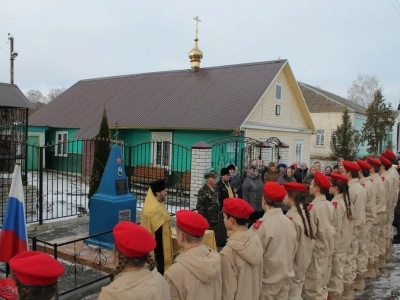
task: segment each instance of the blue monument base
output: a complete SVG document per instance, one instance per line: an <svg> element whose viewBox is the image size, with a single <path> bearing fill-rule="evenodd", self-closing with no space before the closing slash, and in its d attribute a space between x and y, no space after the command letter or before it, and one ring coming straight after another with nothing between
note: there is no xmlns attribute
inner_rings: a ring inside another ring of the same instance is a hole
<svg viewBox="0 0 400 300"><path fill-rule="evenodd" d="M115 196L98 193L90 198L90 209L89 232L89 236L112 230L116 224L117 224L121 221L129 221L136 222L136 205L137 201L136 197L131 194L127 194ZM104 235L98 236L84 240L84 243L105 249L112 250L114 246L114 240L111 233Z"/></svg>

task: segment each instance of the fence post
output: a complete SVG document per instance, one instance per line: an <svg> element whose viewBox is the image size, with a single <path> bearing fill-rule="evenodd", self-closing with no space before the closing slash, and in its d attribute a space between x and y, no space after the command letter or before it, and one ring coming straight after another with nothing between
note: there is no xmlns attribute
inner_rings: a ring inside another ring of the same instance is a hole
<svg viewBox="0 0 400 300"><path fill-rule="evenodd" d="M7 279L10 273L10 267L8 263L6 263L6 277Z"/></svg>
<svg viewBox="0 0 400 300"><path fill-rule="evenodd" d="M40 147L39 148L39 179L38 177L39 183L39 193L38 197L39 215L39 225L42 225L43 223L43 160L44 156L43 153L45 148L42 146Z"/></svg>
<svg viewBox="0 0 400 300"><path fill-rule="evenodd" d="M36 251L37 247L37 243L36 236L32 238L32 250L35 251Z"/></svg>
<svg viewBox="0 0 400 300"><path fill-rule="evenodd" d="M127 174L128 178L128 185L130 193L131 193L132 188L131 183L132 185L132 181L131 178L133 174L132 165L132 146L128 146L128 157L129 173L131 174Z"/></svg>
<svg viewBox="0 0 400 300"><path fill-rule="evenodd" d="M53 245L54 259L56 259L57 261L58 256L58 252L57 254L58 250L58 246L57 243L54 243Z"/></svg>
<svg viewBox="0 0 400 300"><path fill-rule="evenodd" d="M202 141L192 146L191 169L190 195L190 204L189 208L195 208L197 203L197 197L194 195L197 195L199 189L202 187L205 173L207 168L211 166L211 160L212 150L212 146Z"/></svg>

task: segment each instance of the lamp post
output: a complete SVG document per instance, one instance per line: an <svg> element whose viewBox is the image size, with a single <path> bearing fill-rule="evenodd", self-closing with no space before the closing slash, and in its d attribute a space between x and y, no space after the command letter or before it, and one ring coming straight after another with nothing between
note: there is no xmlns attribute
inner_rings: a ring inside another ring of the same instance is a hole
<svg viewBox="0 0 400 300"><path fill-rule="evenodd" d="M10 41L10 83L13 84L14 84L14 61L18 54L17 52L14 52L14 37L11 36L9 32L8 34L8 38Z"/></svg>

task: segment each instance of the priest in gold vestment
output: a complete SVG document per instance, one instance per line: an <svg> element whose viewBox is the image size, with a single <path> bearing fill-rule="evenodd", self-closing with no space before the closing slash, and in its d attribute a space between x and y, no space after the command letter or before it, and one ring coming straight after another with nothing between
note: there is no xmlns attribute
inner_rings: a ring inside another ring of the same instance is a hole
<svg viewBox="0 0 400 300"><path fill-rule="evenodd" d="M165 184L164 180L157 180L157 181L150 183L150 187L146 196L141 217L141 225L149 231L154 237L157 243L157 245L152 255L156 262L158 271L163 275L166 270L171 266L173 261L172 242L170 223L170 215L166 208L164 203L167 193L165 189Z"/></svg>

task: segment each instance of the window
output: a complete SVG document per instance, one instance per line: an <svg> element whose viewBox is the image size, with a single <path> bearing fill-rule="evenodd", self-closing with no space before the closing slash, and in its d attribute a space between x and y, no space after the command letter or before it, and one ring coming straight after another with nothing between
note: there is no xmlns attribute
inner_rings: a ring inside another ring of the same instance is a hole
<svg viewBox="0 0 400 300"><path fill-rule="evenodd" d="M317 130L316 140L316 144L317 146L321 146L325 145L325 131L323 130Z"/></svg>
<svg viewBox="0 0 400 300"><path fill-rule="evenodd" d="M336 138L337 130L333 130L332 133L332 137L331 137L333 141L335 138L335 142L336 146L339 146L340 145L337 139Z"/></svg>
<svg viewBox="0 0 400 300"><path fill-rule="evenodd" d="M171 143L172 139L172 133L170 132L153 132L152 135L153 142L152 145L152 164L159 166L166 167L170 167L171 163L171 159L172 145Z"/></svg>
<svg viewBox="0 0 400 300"><path fill-rule="evenodd" d="M295 141L295 161L298 165L299 164L303 161L303 152L304 142L302 141Z"/></svg>
<svg viewBox="0 0 400 300"><path fill-rule="evenodd" d="M68 142L67 144L68 136L68 132L64 131L57 131L56 134L56 142L57 144L55 146L55 156L62 156L66 157L68 154Z"/></svg>
<svg viewBox="0 0 400 300"><path fill-rule="evenodd" d="M276 84L275 87L275 100L282 100L282 86L280 84Z"/></svg>

